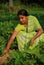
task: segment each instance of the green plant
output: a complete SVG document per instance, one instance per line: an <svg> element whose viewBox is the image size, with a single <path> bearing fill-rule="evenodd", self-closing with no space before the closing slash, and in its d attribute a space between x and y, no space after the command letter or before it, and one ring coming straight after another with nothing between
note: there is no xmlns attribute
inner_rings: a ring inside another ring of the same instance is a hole
<svg viewBox="0 0 44 65"><path fill-rule="evenodd" d="M11 48L12 50L12 52L10 53L11 52L8 53L9 57L6 64L5 62L3 65L44 65L44 41L43 43L39 42L39 45L33 50L25 50L25 52L20 52L18 49L17 42L16 38L12 43L10 50ZM4 55L4 50L9 39L11 35L13 30L14 30L16 26L19 22L19 20L18 20L16 15L13 13L9 13L7 14L2 14L2 17L0 14L0 56ZM44 22L41 21L44 21L44 20L43 16L42 19L40 15L36 15L36 13L35 16L37 16L40 21L40 24L41 22L43 26L44 24ZM13 50L14 48L17 50ZM4 17L3 18L3 16L4 16ZM43 27L44 29L44 26ZM38 49L38 50L37 51L37 49ZM28 54L28 52L29 52L29 53Z"/></svg>

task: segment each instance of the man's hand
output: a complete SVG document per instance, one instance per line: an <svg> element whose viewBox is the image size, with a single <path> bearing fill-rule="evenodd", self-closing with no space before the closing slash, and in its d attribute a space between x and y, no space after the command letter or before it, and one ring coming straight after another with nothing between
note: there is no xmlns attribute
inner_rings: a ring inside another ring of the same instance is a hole
<svg viewBox="0 0 44 65"><path fill-rule="evenodd" d="M4 51L4 54L7 54L8 52L8 50L6 48Z"/></svg>
<svg viewBox="0 0 44 65"><path fill-rule="evenodd" d="M34 43L34 39L32 39L30 43L30 44L32 47Z"/></svg>

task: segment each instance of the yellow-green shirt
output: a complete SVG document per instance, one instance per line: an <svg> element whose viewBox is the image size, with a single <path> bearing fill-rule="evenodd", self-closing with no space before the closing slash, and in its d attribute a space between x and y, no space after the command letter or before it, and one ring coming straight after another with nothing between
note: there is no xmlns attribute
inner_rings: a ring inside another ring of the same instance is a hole
<svg viewBox="0 0 44 65"><path fill-rule="evenodd" d="M19 31L18 35L16 36L18 43L18 47L20 51L23 51L24 50L24 46L27 45L27 44L32 38L36 33L35 31L39 29L40 27L41 29L41 24L40 26L39 22L36 17L30 15L29 17L28 15L28 26L26 27L23 25L19 24L16 26L15 30ZM36 42L37 45L39 40L39 39L37 39ZM28 28L28 32L26 32L26 28L27 28ZM38 41L37 42L37 40L38 40Z"/></svg>

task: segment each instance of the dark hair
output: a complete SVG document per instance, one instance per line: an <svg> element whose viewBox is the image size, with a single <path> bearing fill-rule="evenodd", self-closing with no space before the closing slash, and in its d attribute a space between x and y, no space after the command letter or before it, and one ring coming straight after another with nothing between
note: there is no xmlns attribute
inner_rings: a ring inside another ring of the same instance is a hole
<svg viewBox="0 0 44 65"><path fill-rule="evenodd" d="M20 16L18 15L28 16L29 15L27 11L24 9L20 9L22 10L19 10L17 15Z"/></svg>

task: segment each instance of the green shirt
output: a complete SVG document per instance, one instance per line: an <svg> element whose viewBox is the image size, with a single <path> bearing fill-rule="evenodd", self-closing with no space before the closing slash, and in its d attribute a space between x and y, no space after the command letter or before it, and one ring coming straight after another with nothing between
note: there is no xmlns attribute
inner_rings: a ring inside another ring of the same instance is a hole
<svg viewBox="0 0 44 65"><path fill-rule="evenodd" d="M39 29L40 27L41 29L41 24L40 26L39 22L36 17L30 15L29 17L28 15L28 26L26 27L23 26L25 25L18 24L16 28L14 29L20 32L18 34L16 37L18 42L18 47L20 51L23 51L24 50L24 46L26 46L28 42L32 39L32 36L33 38L36 33L35 31ZM36 41L36 45L38 43L39 39L37 39ZM28 28L28 32L26 32L26 28ZM37 42L37 40L38 40L38 41Z"/></svg>
<svg viewBox="0 0 44 65"><path fill-rule="evenodd" d="M36 17L30 15L29 17L28 15L28 32L30 32L38 30L40 27L41 29L41 26L39 22ZM14 29L18 31L25 30L26 30L26 26L25 28L24 25L18 24L16 28Z"/></svg>

